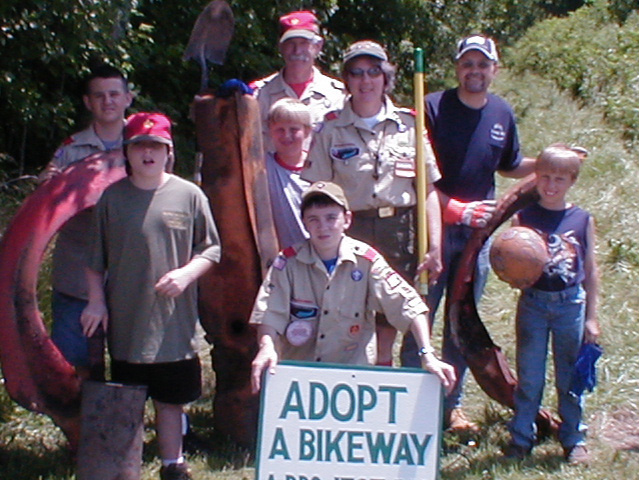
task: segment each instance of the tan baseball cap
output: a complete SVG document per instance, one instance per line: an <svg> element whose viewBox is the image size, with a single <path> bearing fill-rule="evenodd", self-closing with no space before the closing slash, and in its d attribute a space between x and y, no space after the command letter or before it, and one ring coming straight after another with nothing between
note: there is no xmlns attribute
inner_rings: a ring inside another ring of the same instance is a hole
<svg viewBox="0 0 639 480"><path fill-rule="evenodd" d="M314 183L303 193L302 198L301 210L303 211L310 200L318 196L326 196L339 205L343 207L347 210L349 210L349 206L343 190L340 186L331 182L319 181Z"/></svg>

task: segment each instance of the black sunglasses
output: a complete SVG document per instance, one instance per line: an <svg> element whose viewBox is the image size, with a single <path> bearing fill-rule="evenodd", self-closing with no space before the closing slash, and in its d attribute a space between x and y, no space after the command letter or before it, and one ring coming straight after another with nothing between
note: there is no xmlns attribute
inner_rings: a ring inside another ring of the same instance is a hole
<svg viewBox="0 0 639 480"><path fill-rule="evenodd" d="M382 68L379 66L373 66L366 70L361 68L352 68L348 70L348 75L355 77L363 77L365 72L370 78L375 78L383 74Z"/></svg>

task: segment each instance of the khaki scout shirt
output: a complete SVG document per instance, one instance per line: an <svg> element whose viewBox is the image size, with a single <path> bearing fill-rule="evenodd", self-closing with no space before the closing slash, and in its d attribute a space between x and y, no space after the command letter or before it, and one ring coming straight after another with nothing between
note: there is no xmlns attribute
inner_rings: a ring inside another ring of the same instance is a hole
<svg viewBox="0 0 639 480"><path fill-rule="evenodd" d="M81 299L88 299L88 291L86 283L85 271L88 261L88 256L91 234L93 228L92 209L87 209L79 213L72 218L60 229L53 254L52 265L52 283L55 290L70 296ZM96 133L92 125L90 127L71 136L58 148L48 166L45 170L45 174L52 166L56 169L63 170L73 164L93 154L106 150L101 140Z"/></svg>
<svg viewBox="0 0 639 480"><path fill-rule="evenodd" d="M318 126L328 112L342 108L345 98L345 90L343 82L323 74L317 68L313 66L313 79L307 87L299 100L310 108L313 130ZM284 81L283 70L263 79L252 82L251 87L258 89L256 93L260 109L262 126L265 143L265 151L273 151L273 146L269 137L267 119L270 107L278 100L282 98L291 98L298 99L297 93ZM308 150L310 146L310 136L304 144L304 149Z"/></svg>
<svg viewBox="0 0 639 480"><path fill-rule="evenodd" d="M101 140L96 133L92 125L90 127L75 134L65 140L55 153L49 165L56 167L61 170L76 162L85 158L95 153L106 150ZM121 139L120 142L119 149L121 145Z"/></svg>
<svg viewBox="0 0 639 480"><path fill-rule="evenodd" d="M325 266L308 241L282 251L272 265L260 289L255 303L250 322L254 324L264 324L273 327L281 336L281 359L292 360L316 361L358 365L374 364L376 360L375 311L383 312L393 326L403 333L408 330L414 319L427 312L427 308L415 290L397 274L373 248L362 242L345 236L340 244L337 263L332 274L328 274ZM292 345L291 339L299 346Z"/></svg>
<svg viewBox="0 0 639 480"><path fill-rule="evenodd" d="M314 135L313 142L301 177L311 182L323 180L335 182L343 188L351 209L357 211L386 207L404 207L416 205L417 198L415 186L415 118L409 109L396 107L386 96L384 119L370 129L361 117L353 112L350 101L346 102L343 111L329 113ZM425 158L427 166L427 183L433 183L441 177L429 139L424 134Z"/></svg>

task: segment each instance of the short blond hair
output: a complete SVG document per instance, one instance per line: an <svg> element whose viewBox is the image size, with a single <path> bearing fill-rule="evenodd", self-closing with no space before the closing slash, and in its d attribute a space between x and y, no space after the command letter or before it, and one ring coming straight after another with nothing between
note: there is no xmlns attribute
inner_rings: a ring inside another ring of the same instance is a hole
<svg viewBox="0 0 639 480"><path fill-rule="evenodd" d="M298 123L308 128L312 127L311 113L309 107L297 99L289 98L282 98L274 103L269 110L267 118L267 123L269 126L275 123L286 122Z"/></svg>
<svg viewBox="0 0 639 480"><path fill-rule="evenodd" d="M566 173L570 175L573 180L578 177L583 160L575 150L567 145L563 144L553 144L542 151L538 157L535 166L535 172L546 171Z"/></svg>

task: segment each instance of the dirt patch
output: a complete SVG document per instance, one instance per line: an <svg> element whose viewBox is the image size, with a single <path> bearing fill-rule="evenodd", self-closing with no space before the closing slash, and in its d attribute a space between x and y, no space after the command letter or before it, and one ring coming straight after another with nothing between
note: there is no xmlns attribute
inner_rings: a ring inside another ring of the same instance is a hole
<svg viewBox="0 0 639 480"><path fill-rule="evenodd" d="M590 436L596 437L605 443L617 450L624 450L639 451L639 413L628 406L622 406L611 412L604 412L596 414L594 419L591 423L591 431Z"/></svg>

